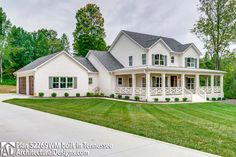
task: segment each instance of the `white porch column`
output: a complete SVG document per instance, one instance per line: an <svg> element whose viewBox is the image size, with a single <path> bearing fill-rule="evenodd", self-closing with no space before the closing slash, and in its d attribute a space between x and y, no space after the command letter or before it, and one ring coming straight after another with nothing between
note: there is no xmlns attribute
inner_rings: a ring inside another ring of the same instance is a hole
<svg viewBox="0 0 236 157"><path fill-rule="evenodd" d="M19 77L17 75L16 80L16 93L19 94Z"/></svg>
<svg viewBox="0 0 236 157"><path fill-rule="evenodd" d="M166 83L165 76L167 74L163 73L161 74L162 78L162 95L165 96L166 94L165 88L166 86L165 87Z"/></svg>
<svg viewBox="0 0 236 157"><path fill-rule="evenodd" d="M135 93L136 83L136 75L134 74L132 74L132 93L133 99L135 97Z"/></svg>
<svg viewBox="0 0 236 157"><path fill-rule="evenodd" d="M223 90L224 84L223 85L224 82L223 81L224 75L221 75L220 78L220 84L221 92L222 96L224 92Z"/></svg>
<svg viewBox="0 0 236 157"><path fill-rule="evenodd" d="M214 75L211 75L211 93L214 94Z"/></svg>
<svg viewBox="0 0 236 157"><path fill-rule="evenodd" d="M148 72L146 72L146 97L147 101L150 101L150 73Z"/></svg>
<svg viewBox="0 0 236 157"><path fill-rule="evenodd" d="M29 95L29 76L26 76L26 95Z"/></svg>
<svg viewBox="0 0 236 157"><path fill-rule="evenodd" d="M209 85L209 76L206 76L206 82L205 86L208 87Z"/></svg>
<svg viewBox="0 0 236 157"><path fill-rule="evenodd" d="M184 96L185 83L185 74L182 74L181 77L181 81L182 93Z"/></svg>
<svg viewBox="0 0 236 157"><path fill-rule="evenodd" d="M200 86L199 83L200 85L199 74L196 74L195 77L195 84L196 82L195 87L195 92L198 93L198 90Z"/></svg>

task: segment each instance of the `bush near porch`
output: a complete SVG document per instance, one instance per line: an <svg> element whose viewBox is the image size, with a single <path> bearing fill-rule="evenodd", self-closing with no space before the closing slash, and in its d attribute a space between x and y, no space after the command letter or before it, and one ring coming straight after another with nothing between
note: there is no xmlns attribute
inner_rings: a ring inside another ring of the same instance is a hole
<svg viewBox="0 0 236 157"><path fill-rule="evenodd" d="M42 111L67 117L88 122L139 135L152 138L171 143L223 156L236 156L236 110L236 106L232 105L228 105L221 102L190 104L165 104L161 105L140 103L130 103L118 101L95 98L88 99L84 98L76 99L69 98L71 99L14 99L5 101L5 102Z"/></svg>

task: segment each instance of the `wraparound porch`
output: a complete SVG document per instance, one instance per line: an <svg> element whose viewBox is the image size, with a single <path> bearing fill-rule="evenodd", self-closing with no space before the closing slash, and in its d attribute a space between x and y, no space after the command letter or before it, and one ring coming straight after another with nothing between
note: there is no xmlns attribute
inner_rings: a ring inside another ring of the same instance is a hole
<svg viewBox="0 0 236 157"><path fill-rule="evenodd" d="M224 96L223 91L223 75L217 74L182 73L158 72L145 72L141 73L119 74L115 75L115 86L114 93L122 95L127 95L133 98L136 96L140 96L144 100L152 101L156 98L163 101L167 98L179 98L181 99L185 97L191 102L193 98L193 95L197 95L206 101L207 96L210 99L214 97L216 98Z"/></svg>

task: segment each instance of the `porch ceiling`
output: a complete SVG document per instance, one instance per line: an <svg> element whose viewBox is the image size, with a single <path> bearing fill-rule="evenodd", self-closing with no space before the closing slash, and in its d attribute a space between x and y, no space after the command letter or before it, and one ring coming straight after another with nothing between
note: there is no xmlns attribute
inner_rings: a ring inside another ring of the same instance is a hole
<svg viewBox="0 0 236 157"><path fill-rule="evenodd" d="M209 75L213 75L211 74L217 75L221 75L227 73L224 71L215 70L203 69L185 68L177 67L173 67L155 66L141 66L137 67L128 67L121 69L119 69L112 72L115 74L123 74L140 73L146 73L144 72L156 73L177 74L192 74Z"/></svg>

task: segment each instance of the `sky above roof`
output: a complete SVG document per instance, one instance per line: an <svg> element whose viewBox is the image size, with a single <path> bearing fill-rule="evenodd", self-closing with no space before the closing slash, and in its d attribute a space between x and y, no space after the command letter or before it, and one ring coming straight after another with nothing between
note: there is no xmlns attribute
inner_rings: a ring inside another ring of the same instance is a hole
<svg viewBox="0 0 236 157"><path fill-rule="evenodd" d="M75 15L78 9L84 6L88 3L95 3L99 6L105 20L106 42L110 45L117 35L120 30L127 30L144 33L162 36L171 37L184 44L192 42L204 53L203 45L201 41L193 34L190 31L199 17L199 13L197 9L198 0L95 0L30 0L0 0L0 4L13 24L22 27L28 31L34 31L41 28L54 29L61 35L63 33L67 34L71 43L73 39L72 33L75 28Z"/></svg>

